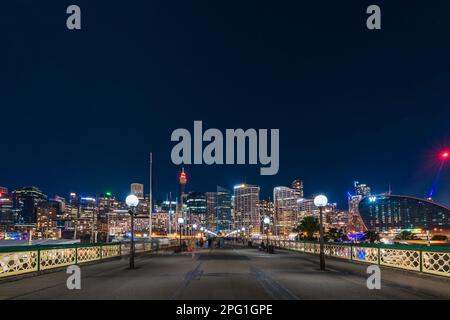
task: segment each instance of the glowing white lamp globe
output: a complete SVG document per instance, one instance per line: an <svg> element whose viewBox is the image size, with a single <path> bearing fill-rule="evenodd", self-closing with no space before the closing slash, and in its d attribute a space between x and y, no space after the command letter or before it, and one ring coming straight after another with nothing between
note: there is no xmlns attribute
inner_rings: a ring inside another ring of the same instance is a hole
<svg viewBox="0 0 450 320"><path fill-rule="evenodd" d="M204 227L201 227L200 230L203 231L204 231Z"/></svg>
<svg viewBox="0 0 450 320"><path fill-rule="evenodd" d="M266 224L269 224L270 223L270 219L267 217L265 217L263 221L265 225Z"/></svg>
<svg viewBox="0 0 450 320"><path fill-rule="evenodd" d="M323 207L327 205L328 204L328 200L326 196L324 195L319 195L314 198L314 205L317 207Z"/></svg>
<svg viewBox="0 0 450 320"><path fill-rule="evenodd" d="M128 197L127 195L126 202L127 206L132 207L136 207L139 203L139 199L134 195L129 195Z"/></svg>
<svg viewBox="0 0 450 320"><path fill-rule="evenodd" d="M197 229L197 224L193 224L193 229Z"/></svg>
<svg viewBox="0 0 450 320"><path fill-rule="evenodd" d="M245 227L241 227L243 228L240 230L245 231Z"/></svg>
<svg viewBox="0 0 450 320"><path fill-rule="evenodd" d="M184 220L181 216L179 219L178 217L178 222L179 224L183 224L184 222Z"/></svg>

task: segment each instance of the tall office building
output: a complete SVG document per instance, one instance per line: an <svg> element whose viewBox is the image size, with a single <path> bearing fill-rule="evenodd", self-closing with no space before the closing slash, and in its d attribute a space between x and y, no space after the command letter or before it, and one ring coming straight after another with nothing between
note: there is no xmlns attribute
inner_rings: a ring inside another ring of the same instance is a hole
<svg viewBox="0 0 450 320"><path fill-rule="evenodd" d="M1 187L0 185L0 197L2 194L6 194L5 195L9 193L8 188L4 187Z"/></svg>
<svg viewBox="0 0 450 320"><path fill-rule="evenodd" d="M230 191L220 186L217 186L216 192L206 192L207 206L207 223L206 227L211 230L215 231L216 233L223 232L231 231L233 228L232 201L232 195Z"/></svg>
<svg viewBox="0 0 450 320"><path fill-rule="evenodd" d="M275 227L275 216L274 203L269 199L267 200L260 200L259 207L259 214L261 222L261 229L263 232L263 227L262 225L264 217L269 217L271 222L269 232L273 233L271 234L276 234Z"/></svg>
<svg viewBox="0 0 450 320"><path fill-rule="evenodd" d="M56 239L60 238L60 232L57 227L58 215L58 207L57 203L53 202L41 202L37 207L37 232L41 234L41 238L47 239L50 238Z"/></svg>
<svg viewBox="0 0 450 320"><path fill-rule="evenodd" d="M76 224L77 238L85 238L92 237L92 230L96 231L97 224L97 220L98 216L97 215L98 211L97 202L95 198L91 197L80 197L78 204L78 217L76 220Z"/></svg>
<svg viewBox="0 0 450 320"><path fill-rule="evenodd" d="M303 181L299 179L297 179L292 182L291 187L294 191L297 197L299 198L303 198L304 196L304 192Z"/></svg>
<svg viewBox="0 0 450 320"><path fill-rule="evenodd" d="M234 187L234 224L235 228L241 228L243 227L251 233L254 234L260 234L260 227L261 223L259 215L259 203L260 187L254 185L246 184L241 184Z"/></svg>
<svg viewBox="0 0 450 320"><path fill-rule="evenodd" d="M319 208L315 206L314 201L313 199L308 199L302 198L304 199L300 199L297 201L298 207L298 212L299 212L297 220L299 224L304 217L310 216L319 217Z"/></svg>
<svg viewBox="0 0 450 320"><path fill-rule="evenodd" d="M36 187L30 186L32 187L24 187L18 188L12 192L13 197L14 201L14 206L18 213L17 222L20 224L25 224L36 223L37 218L37 214L36 209L40 202L46 202L49 198L41 190Z"/></svg>
<svg viewBox="0 0 450 320"><path fill-rule="evenodd" d="M288 236L293 230L297 226L298 216L299 211L298 200L300 199L298 190L286 187L281 186L274 188L273 193L274 204L275 214L275 232L279 235L284 236Z"/></svg>
<svg viewBox="0 0 450 320"><path fill-rule="evenodd" d="M132 183L131 186L131 194L135 195L139 200L143 200L144 198L144 185L139 183Z"/></svg>
<svg viewBox="0 0 450 320"><path fill-rule="evenodd" d="M217 198L217 192L205 192L207 209L206 228L208 229L217 232L216 227L217 229L216 218L216 205L217 201L216 196Z"/></svg>
<svg viewBox="0 0 450 320"><path fill-rule="evenodd" d="M231 231L233 225L232 222L232 210L231 201L232 199L231 192L223 187L217 186L216 199L215 207L216 217L216 232L222 232Z"/></svg>
<svg viewBox="0 0 450 320"><path fill-rule="evenodd" d="M176 218L176 212L178 203L177 203L176 199L172 200L171 197L168 197L167 200L162 202L161 205L161 212L167 214L167 233L170 234L174 232L175 232L177 223Z"/></svg>
<svg viewBox="0 0 450 320"><path fill-rule="evenodd" d="M206 201L206 197L205 193L201 192L189 192L186 196L186 215L188 220L186 224L192 224L190 225L196 224L199 226L205 226L206 224L207 206Z"/></svg>
<svg viewBox="0 0 450 320"><path fill-rule="evenodd" d="M13 200L12 195L9 195L6 188L4 188L0 194L0 231L5 231L9 228L8 227L13 225L15 218L14 220Z"/></svg>
<svg viewBox="0 0 450 320"><path fill-rule="evenodd" d="M113 212L114 210L119 209L120 205L119 201L112 195L113 194L108 192L104 194L103 194L98 197L98 213L100 218L105 218L107 213Z"/></svg>

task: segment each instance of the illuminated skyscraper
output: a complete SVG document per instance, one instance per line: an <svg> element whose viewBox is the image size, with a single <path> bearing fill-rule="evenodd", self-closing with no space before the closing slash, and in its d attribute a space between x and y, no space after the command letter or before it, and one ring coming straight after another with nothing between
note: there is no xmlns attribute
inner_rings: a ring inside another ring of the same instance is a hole
<svg viewBox="0 0 450 320"><path fill-rule="evenodd" d="M260 200L259 209L259 213L261 224L261 228L263 223L262 222L264 218L265 217L269 217L271 222L270 227L270 231L273 235L274 234L276 233L275 226L275 215L274 204L270 199L268 200Z"/></svg>
<svg viewBox="0 0 450 320"><path fill-rule="evenodd" d="M254 185L246 184L241 184L234 187L234 216L235 220L234 223L235 228L241 228L243 227L251 233L255 234L259 234L260 230L259 203L260 187Z"/></svg>
<svg viewBox="0 0 450 320"><path fill-rule="evenodd" d="M14 206L18 213L18 223L22 223L27 224L32 223L36 223L37 217L36 208L40 202L45 202L49 199L43 192L36 187L24 187L18 188L12 192L13 197L14 201Z"/></svg>
<svg viewBox="0 0 450 320"><path fill-rule="evenodd" d="M215 207L216 217L216 228L217 232L226 231L230 231L232 228L232 216L231 197L231 192L223 187L217 186L216 199Z"/></svg>
<svg viewBox="0 0 450 320"><path fill-rule="evenodd" d="M299 179L297 179L292 182L291 187L294 191L297 197L299 198L303 198L304 196L304 192L303 181Z"/></svg>
<svg viewBox="0 0 450 320"><path fill-rule="evenodd" d="M210 230L215 231L217 232L216 227L217 229L216 218L216 213L217 193L215 192L206 192L205 194L206 198L207 210L207 221L206 228Z"/></svg>
<svg viewBox="0 0 450 320"><path fill-rule="evenodd" d="M57 205L53 202L54 203L48 202L41 202L37 208L37 232L40 233L41 238L47 239L56 238L56 239L60 238L60 232L57 227L58 211Z"/></svg>
<svg viewBox="0 0 450 320"><path fill-rule="evenodd" d="M207 208L206 201L207 201L205 193L199 192L191 192L186 195L186 205L187 217L190 224L196 224L200 226L206 226L206 218Z"/></svg>
<svg viewBox="0 0 450 320"><path fill-rule="evenodd" d="M9 195L6 188L4 188L0 194L0 231L5 230L10 226L14 225L14 219L13 202L12 195Z"/></svg>
<svg viewBox="0 0 450 320"><path fill-rule="evenodd" d="M298 205L298 209L299 213L298 218L298 224L304 218L308 216L312 216L317 217L319 216L319 208L315 206L314 201L313 199L308 199L302 198L304 199L298 199L297 203Z"/></svg>
<svg viewBox="0 0 450 320"><path fill-rule="evenodd" d="M273 193L275 216L275 232L279 235L288 236L293 230L297 224L299 211L298 200L302 197L299 197L299 190L281 186L274 188Z"/></svg>

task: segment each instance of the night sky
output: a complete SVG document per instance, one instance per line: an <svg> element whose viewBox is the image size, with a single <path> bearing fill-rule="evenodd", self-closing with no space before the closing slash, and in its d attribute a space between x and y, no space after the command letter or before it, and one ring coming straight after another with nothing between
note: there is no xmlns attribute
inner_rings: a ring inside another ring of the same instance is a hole
<svg viewBox="0 0 450 320"><path fill-rule="evenodd" d="M205 128L280 128L280 170L276 176L259 176L259 166L185 166L191 178L186 190L213 191L218 184L229 188L243 181L261 185L263 197L271 196L273 186L288 185L296 178L303 178L307 197L322 191L341 207L346 207L346 195L355 179L370 185L375 192L387 191L390 183L394 193L426 196L439 169L438 152L450 145L450 25L448 1L308 1L263 1L259 0L131 1L92 0L50 1L15 0L2 3L0 14L0 117L1 128L0 185L13 189L18 186L35 185L51 196L55 194L66 196L72 191L88 196L110 191L124 198L131 182L148 182L148 153L154 152L154 186L156 199L164 198L168 192L178 193L177 172L182 168L171 163L170 152L175 143L169 141L172 130L184 127L193 132L193 120L202 120ZM82 12L82 31L69 31L66 27L66 7L71 4L80 5ZM382 30L371 31L366 28L366 9L369 4L379 4L382 11ZM450 174L445 166L436 191L436 200L450 205Z"/></svg>

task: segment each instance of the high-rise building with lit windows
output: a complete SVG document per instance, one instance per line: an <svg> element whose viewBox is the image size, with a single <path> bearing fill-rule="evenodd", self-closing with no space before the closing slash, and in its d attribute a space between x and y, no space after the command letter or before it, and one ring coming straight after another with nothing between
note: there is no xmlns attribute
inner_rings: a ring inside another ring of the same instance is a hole
<svg viewBox="0 0 450 320"><path fill-rule="evenodd" d="M265 199L267 200L260 200L259 209L259 213L261 224L261 230L263 230L262 227L263 222L262 222L265 217L269 217L269 218L271 222L269 226L270 227L269 232L273 234L276 234L274 221L276 220L275 217L274 202L269 199Z"/></svg>
<svg viewBox="0 0 450 320"><path fill-rule="evenodd" d="M255 185L245 184L241 184L234 187L234 224L235 228L241 228L243 227L251 233L254 234L260 234L260 226L261 224L259 214L260 191L260 187Z"/></svg>
<svg viewBox="0 0 450 320"><path fill-rule="evenodd" d="M293 230L297 224L299 211L298 200L300 199L299 195L298 190L286 187L280 186L274 188L273 192L273 196L275 215L275 231L278 235L282 235L286 236L290 234Z"/></svg>
<svg viewBox="0 0 450 320"><path fill-rule="evenodd" d="M187 217L189 224L193 225L194 224L205 226L206 224L206 218L207 210L206 197L205 193L201 192L189 192L186 196L186 205Z"/></svg>
<svg viewBox="0 0 450 320"><path fill-rule="evenodd" d="M304 196L304 192L303 181L299 179L297 179L292 182L291 187L294 191L297 197L299 198L303 198Z"/></svg>
<svg viewBox="0 0 450 320"><path fill-rule="evenodd" d="M58 214L58 208L55 202L41 202L37 208L37 217L36 232L40 233L40 237L45 239L60 238L60 229L57 228Z"/></svg>
<svg viewBox="0 0 450 320"><path fill-rule="evenodd" d="M215 207L216 219L216 228L217 232L226 231L230 231L232 228L232 216L231 197L231 192L223 187L217 186L216 199Z"/></svg>
<svg viewBox="0 0 450 320"><path fill-rule="evenodd" d="M2 192L0 194L0 231L6 231L8 227L13 225L14 223L15 217L13 207L13 200L12 195L9 195L6 188L3 188Z"/></svg>
<svg viewBox="0 0 450 320"><path fill-rule="evenodd" d="M40 202L47 202L48 198L41 190L36 187L30 186L32 187L24 187L18 188L12 192L14 202L14 206L18 213L17 222L20 224L25 224L36 223L37 218L37 214L36 209Z"/></svg>
<svg viewBox="0 0 450 320"><path fill-rule="evenodd" d="M206 219L206 228L213 231L217 231L216 228L217 228L216 219L217 221L216 214L217 192L207 192L205 193L206 199L207 210Z"/></svg>

